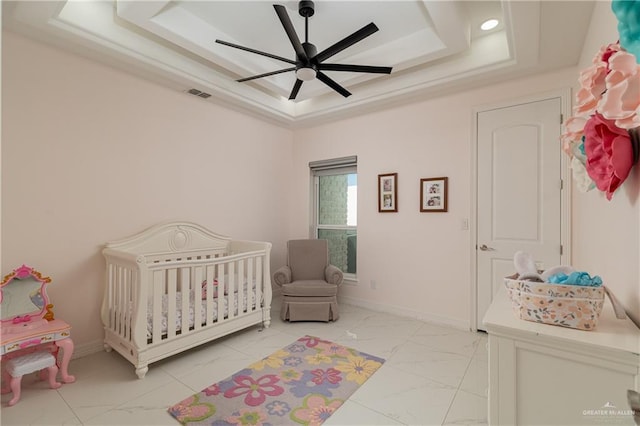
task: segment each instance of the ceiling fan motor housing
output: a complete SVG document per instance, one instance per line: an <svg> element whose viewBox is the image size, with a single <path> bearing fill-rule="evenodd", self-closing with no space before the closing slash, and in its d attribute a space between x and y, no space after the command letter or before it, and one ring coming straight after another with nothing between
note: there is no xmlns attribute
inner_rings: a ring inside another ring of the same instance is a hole
<svg viewBox="0 0 640 426"><path fill-rule="evenodd" d="M309 0L303 0L299 2L299 13L301 16L306 18L314 15L314 5L313 1Z"/></svg>
<svg viewBox="0 0 640 426"><path fill-rule="evenodd" d="M308 59L307 63L303 63L303 66L309 66L313 63L312 60L316 58L315 57L317 54L317 50L314 44L307 42L303 42L302 45Z"/></svg>

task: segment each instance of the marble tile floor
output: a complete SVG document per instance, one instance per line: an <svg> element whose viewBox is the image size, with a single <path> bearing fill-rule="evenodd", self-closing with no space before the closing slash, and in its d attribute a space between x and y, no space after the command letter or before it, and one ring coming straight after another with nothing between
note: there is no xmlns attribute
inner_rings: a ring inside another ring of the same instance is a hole
<svg viewBox="0 0 640 426"><path fill-rule="evenodd" d="M274 299L271 327L262 331L256 326L153 364L143 380L138 380L132 365L114 351L98 353L72 360L69 371L77 380L56 390L49 389L46 382L36 380L35 374L23 377L22 399L13 407L6 406L11 394L1 396L0 425L179 425L166 411L168 407L283 347L306 334L321 337L386 359L385 364L323 425L487 425L487 396L488 364L486 335L431 324L408 318L341 304L341 318L335 323L300 322L287 324L279 319L279 299Z"/></svg>

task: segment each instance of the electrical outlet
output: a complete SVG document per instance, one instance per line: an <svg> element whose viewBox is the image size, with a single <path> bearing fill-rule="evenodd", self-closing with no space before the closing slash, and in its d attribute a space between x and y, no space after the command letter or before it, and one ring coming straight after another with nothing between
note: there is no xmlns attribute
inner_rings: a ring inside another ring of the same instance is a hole
<svg viewBox="0 0 640 426"><path fill-rule="evenodd" d="M377 287L376 281L371 279L370 284L371 289L376 289Z"/></svg>

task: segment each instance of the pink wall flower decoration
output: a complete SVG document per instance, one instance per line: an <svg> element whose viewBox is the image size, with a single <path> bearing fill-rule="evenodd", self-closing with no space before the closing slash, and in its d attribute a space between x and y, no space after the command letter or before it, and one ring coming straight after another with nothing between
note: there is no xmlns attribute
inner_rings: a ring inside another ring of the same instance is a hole
<svg viewBox="0 0 640 426"><path fill-rule="evenodd" d="M607 200L611 200L613 193L622 183L626 179L633 164L633 152L630 137L627 131L616 126L614 120L608 120L597 112L585 125L585 150L587 157L586 168L589 175L595 183L598 189L606 193Z"/></svg>
<svg viewBox="0 0 640 426"><path fill-rule="evenodd" d="M572 158L574 154L575 147L581 143L584 135L584 127L587 121L588 117L582 116L575 116L568 119L565 125L565 133L561 136L562 144L562 148L566 155Z"/></svg>
<svg viewBox="0 0 640 426"><path fill-rule="evenodd" d="M631 129L640 126L640 65L637 64L634 55L628 53L620 50L610 57L610 70L605 79L606 92L602 96L597 108L605 118L614 120L617 127L624 129Z"/></svg>
<svg viewBox="0 0 640 426"><path fill-rule="evenodd" d="M578 189L585 192L595 187L604 192L608 200L612 199L613 194L623 183L637 159L637 151L640 147L634 146L632 135L640 129L640 68L634 55L628 52L617 43L602 46L593 59L593 65L582 71L579 77L580 88L576 94L574 116L566 120L564 133L561 135L562 149L571 159L571 168Z"/></svg>

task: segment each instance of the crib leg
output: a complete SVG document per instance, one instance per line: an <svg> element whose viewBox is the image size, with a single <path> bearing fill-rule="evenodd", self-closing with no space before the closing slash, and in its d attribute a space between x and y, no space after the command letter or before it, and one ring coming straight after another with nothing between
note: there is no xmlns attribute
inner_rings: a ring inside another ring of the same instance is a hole
<svg viewBox="0 0 640 426"><path fill-rule="evenodd" d="M19 400L21 395L21 384L22 376L19 376L15 377L11 377L10 383L10 387L13 394L13 398L8 402L8 405L11 406L15 405Z"/></svg>
<svg viewBox="0 0 640 426"><path fill-rule="evenodd" d="M57 382L56 377L58 372L58 368L55 364L47 368L48 374L48 379L51 389L57 389L61 387L63 385L59 382Z"/></svg>
<svg viewBox="0 0 640 426"><path fill-rule="evenodd" d="M148 371L149 367L146 365L138 368L136 368L136 373L139 379L143 379Z"/></svg>

